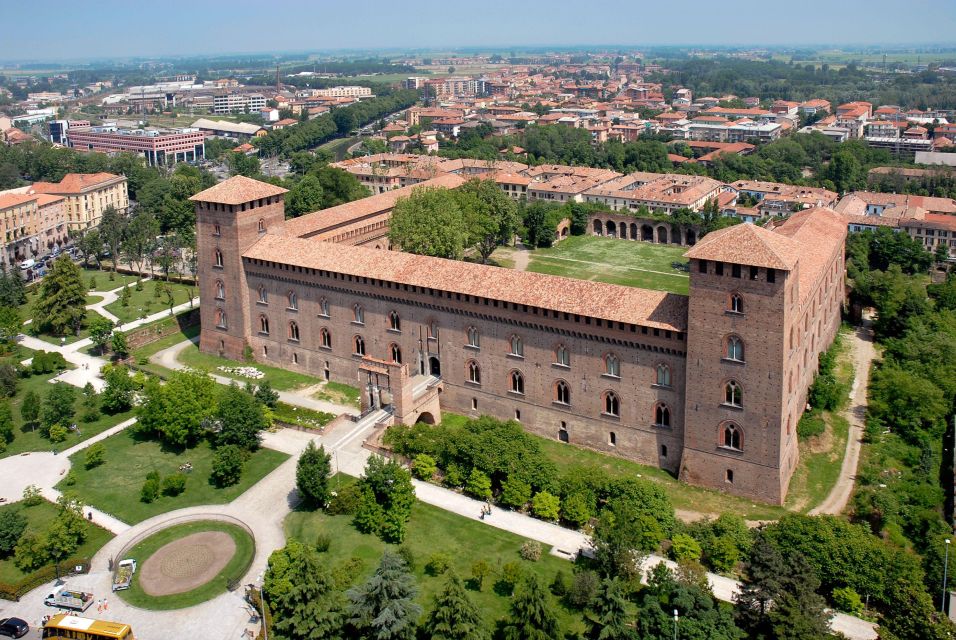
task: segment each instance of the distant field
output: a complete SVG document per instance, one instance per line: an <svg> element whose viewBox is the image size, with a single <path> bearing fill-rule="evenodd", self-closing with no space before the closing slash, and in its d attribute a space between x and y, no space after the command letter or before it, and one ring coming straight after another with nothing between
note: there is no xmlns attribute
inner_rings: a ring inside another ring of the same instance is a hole
<svg viewBox="0 0 956 640"><path fill-rule="evenodd" d="M686 272L673 268L672 263L686 263L683 254L688 247L662 245L592 236L577 236L566 239L552 248L535 250L532 254L528 271L615 284L687 294L689 286L689 278Z"/></svg>

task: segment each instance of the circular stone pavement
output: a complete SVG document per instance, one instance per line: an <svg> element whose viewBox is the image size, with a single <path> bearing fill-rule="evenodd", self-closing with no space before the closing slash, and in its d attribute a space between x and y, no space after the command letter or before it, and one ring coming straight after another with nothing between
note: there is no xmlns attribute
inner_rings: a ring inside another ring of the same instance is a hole
<svg viewBox="0 0 956 640"><path fill-rule="evenodd" d="M187 592L199 587L213 579L225 568L236 552L236 543L228 533L220 531L205 531L188 535L168 543L157 550L144 562L140 570L139 582L144 592L150 596L163 596Z"/></svg>

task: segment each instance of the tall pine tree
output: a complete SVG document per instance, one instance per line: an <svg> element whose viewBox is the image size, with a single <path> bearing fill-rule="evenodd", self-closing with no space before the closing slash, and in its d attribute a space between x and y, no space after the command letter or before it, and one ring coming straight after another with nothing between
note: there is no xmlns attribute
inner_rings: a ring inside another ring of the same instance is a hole
<svg viewBox="0 0 956 640"><path fill-rule="evenodd" d="M519 584L512 601L511 612L504 630L503 636L505 640L550 640L561 637L559 626L554 605L549 595L542 586L536 575L532 574Z"/></svg>
<svg viewBox="0 0 956 640"><path fill-rule="evenodd" d="M417 622L422 613L422 607L414 601L418 593L418 587L404 560L399 556L387 551L383 556L378 568L365 584L351 589L347 593L350 603L348 610L349 621L362 638L373 640L413 640L416 634Z"/></svg>
<svg viewBox="0 0 956 640"><path fill-rule="evenodd" d="M616 578L603 580L589 606L586 617L586 621L589 625L588 636L591 640L636 640L637 635L627 610L628 604L622 583Z"/></svg>
<svg viewBox="0 0 956 640"><path fill-rule="evenodd" d="M34 323L39 331L52 333L59 336L64 336L70 333L78 334L86 316L86 299L87 289L82 280L79 268L64 254L54 262L49 274L44 278L39 295L34 304Z"/></svg>
<svg viewBox="0 0 956 640"><path fill-rule="evenodd" d="M434 606L424 625L425 636L433 640L485 640L489 637L487 632L483 627L480 611L468 595L460 578L452 572L448 577L444 589L434 597Z"/></svg>
<svg viewBox="0 0 956 640"><path fill-rule="evenodd" d="M278 637L290 640L309 639L337 640L344 637L346 599L336 588L331 571L323 565L314 549L306 547L303 554L288 569L287 578L291 588L276 599L271 605L273 610L274 630Z"/></svg>

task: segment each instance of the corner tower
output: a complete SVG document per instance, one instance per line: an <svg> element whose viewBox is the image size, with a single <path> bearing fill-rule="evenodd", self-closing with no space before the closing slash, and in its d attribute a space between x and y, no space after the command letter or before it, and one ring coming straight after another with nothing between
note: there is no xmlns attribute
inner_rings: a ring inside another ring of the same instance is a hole
<svg viewBox="0 0 956 640"><path fill-rule="evenodd" d="M234 359L241 359L249 336L248 295L241 255L269 229L281 225L284 220L284 206L283 195L288 190L242 176L235 176L191 197L195 204L197 224L197 272L201 303L201 323L200 350Z"/></svg>
<svg viewBox="0 0 956 640"><path fill-rule="evenodd" d="M799 242L752 224L741 224L711 233L684 255L690 259L690 281L685 399L685 437L680 476L682 480L773 503L782 503L797 460L796 424L792 417L792 377L788 388L787 334L799 303Z"/></svg>

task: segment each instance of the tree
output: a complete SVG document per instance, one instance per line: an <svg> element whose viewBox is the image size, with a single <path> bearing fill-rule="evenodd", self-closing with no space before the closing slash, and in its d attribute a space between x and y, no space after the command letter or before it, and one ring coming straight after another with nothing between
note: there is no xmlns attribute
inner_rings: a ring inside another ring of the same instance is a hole
<svg viewBox="0 0 956 640"><path fill-rule="evenodd" d="M13 553L19 539L27 527L27 519L21 514L19 509L8 509L0 511L0 558L4 558L9 556Z"/></svg>
<svg viewBox="0 0 956 640"><path fill-rule="evenodd" d="M277 595L269 597L274 623L274 630L281 638L298 639L316 639L337 640L343 637L346 601L343 595L338 591L331 571L322 561L315 550L304 545L297 545L294 560L283 567L282 575L278 576L273 560L281 550L270 556L269 571L267 575L268 592L274 591L277 577L286 585Z"/></svg>
<svg viewBox="0 0 956 640"><path fill-rule="evenodd" d="M156 435L166 442L181 447L196 441L202 435L204 421L216 412L217 386L214 381L203 373L188 371L178 371L171 374L166 384L161 386L156 380L149 380L143 388L143 401L137 409L139 427L148 433Z"/></svg>
<svg viewBox="0 0 956 640"><path fill-rule="evenodd" d="M542 491L535 494L532 500L532 510L535 516L550 521L557 521L560 514L560 498L546 491Z"/></svg>
<svg viewBox="0 0 956 640"><path fill-rule="evenodd" d="M49 273L43 280L40 291L33 308L34 322L38 331L52 333L58 336L64 336L70 333L78 335L86 316L86 301L87 289L82 280L79 269L65 253L55 260Z"/></svg>
<svg viewBox="0 0 956 640"><path fill-rule="evenodd" d="M216 438L216 446L231 445L236 445L249 451L254 451L259 447L262 431L268 428L269 424L264 412L263 407L252 394L248 393L233 383L220 392L215 418L219 421L220 430Z"/></svg>
<svg viewBox="0 0 956 640"><path fill-rule="evenodd" d="M100 255L103 249L104 241L98 228L94 228L86 231L78 240L77 246L83 254L83 265L87 266L92 259L98 269L101 266Z"/></svg>
<svg viewBox="0 0 956 640"><path fill-rule="evenodd" d="M146 209L140 208L129 220L122 242L121 249L126 260L143 276L143 261L151 255L156 243L156 237L160 231L158 221L153 213Z"/></svg>
<svg viewBox="0 0 956 640"><path fill-rule="evenodd" d="M638 575L643 553L649 551L645 542L641 522L641 515L629 500L616 500L604 509L598 519L593 535L596 563L605 577L620 577L626 580L632 579Z"/></svg>
<svg viewBox="0 0 956 640"><path fill-rule="evenodd" d="M113 322L106 318L97 314L96 316L91 319L88 326L90 334L90 338L94 346L101 355L105 353L109 345L113 332Z"/></svg>
<svg viewBox="0 0 956 640"><path fill-rule="evenodd" d="M418 619L422 613L422 608L414 601L418 594L418 587L404 560L399 556L386 550L376 571L363 585L350 589L347 593L350 603L348 610L349 621L363 637L372 640L414 640Z"/></svg>
<svg viewBox="0 0 956 640"><path fill-rule="evenodd" d="M672 571L661 563L651 569L647 579L648 585L637 614L637 624L639 636L642 640L669 640L673 638L674 623L673 612L677 608L679 617L679 637L694 640L741 640L746 636L735 624L732 614L728 609L717 604L707 586L685 581L675 577Z"/></svg>
<svg viewBox="0 0 956 640"><path fill-rule="evenodd" d="M232 176L239 175L250 177L254 177L261 174L260 161L255 157L246 155L240 152L231 152L226 155L226 163Z"/></svg>
<svg viewBox="0 0 956 640"><path fill-rule="evenodd" d="M679 562L684 561L695 561L700 559L702 552L700 544L692 537L686 534L675 534L671 540L671 553L674 559Z"/></svg>
<svg viewBox="0 0 956 640"><path fill-rule="evenodd" d="M478 499L485 500L489 500L492 495L490 478L475 467L469 476L465 491Z"/></svg>
<svg viewBox="0 0 956 640"><path fill-rule="evenodd" d="M17 307L26 303L27 297L25 284L19 273L14 270L8 272L5 265L0 265L0 306L7 307Z"/></svg>
<svg viewBox="0 0 956 640"><path fill-rule="evenodd" d="M8 343L14 339L20 332L22 326L22 322L18 308L9 306L0 306L0 342L4 343Z"/></svg>
<svg viewBox="0 0 956 640"><path fill-rule="evenodd" d="M273 390L271 383L267 380L263 380L254 391L255 398L266 407L273 408L277 406L279 399L279 395L277 391Z"/></svg>
<svg viewBox="0 0 956 640"><path fill-rule="evenodd" d="M113 332L110 342L111 349L117 357L122 358L126 357L129 351L126 334L118 330Z"/></svg>
<svg viewBox="0 0 956 640"><path fill-rule="evenodd" d="M418 187L413 190L411 195L398 201L395 206L391 217L389 236L391 242L406 252L429 256L458 259L462 257L468 236L463 214L456 197L450 190L442 188Z"/></svg>
<svg viewBox="0 0 956 640"><path fill-rule="evenodd" d="M139 387L131 376L128 368L121 365L105 365L103 369L102 376L106 384L102 393L100 405L107 414L114 414L129 410L132 406L134 394Z"/></svg>
<svg viewBox="0 0 956 640"><path fill-rule="evenodd" d="M109 248L114 274L116 271L120 248L126 233L127 222L127 218L119 214L113 205L108 205L104 210L100 221L99 230L102 239Z"/></svg>
<svg viewBox="0 0 956 640"><path fill-rule="evenodd" d="M529 574L519 583L512 600L510 613L503 630L503 639L508 640L550 640L561 637L560 630L554 605L550 596L541 584L536 574Z"/></svg>
<svg viewBox="0 0 956 640"><path fill-rule="evenodd" d="M934 253L934 261L939 265L947 264L946 263L949 259L949 248L946 243L942 243L937 244Z"/></svg>
<svg viewBox="0 0 956 640"><path fill-rule="evenodd" d="M25 426L35 427L40 415L41 407L41 402L39 394L35 391L31 389L25 393L20 409L20 414Z"/></svg>
<svg viewBox="0 0 956 640"><path fill-rule="evenodd" d="M469 596L460 578L453 572L448 576L443 590L434 597L434 604L423 626L424 633L432 640L485 640L489 636L483 626L481 612Z"/></svg>
<svg viewBox="0 0 956 640"><path fill-rule="evenodd" d="M354 175L342 169L325 165L311 170L309 174L317 177L323 191L323 199L321 208L327 208L354 201L371 195L370 190L362 185Z"/></svg>
<svg viewBox="0 0 956 640"><path fill-rule="evenodd" d="M456 190L457 195L465 217L465 222L468 232L468 244L476 249L484 264L497 247L512 240L519 226L519 218L517 204L499 188L493 180L480 180L475 179L467 182Z"/></svg>
<svg viewBox="0 0 956 640"><path fill-rule="evenodd" d="M321 183L315 175L306 175L292 185L285 197L286 206L285 211L287 217L296 217L308 213L318 211L323 208L324 194Z"/></svg>
<svg viewBox="0 0 956 640"><path fill-rule="evenodd" d="M238 446L229 444L217 448L213 459L212 466L211 478L216 486L225 487L237 484L241 478L245 462L248 454L245 450Z"/></svg>
<svg viewBox="0 0 956 640"><path fill-rule="evenodd" d="M501 493L499 497L499 502L503 505L517 509L524 507L531 499L531 487L529 483L523 481L516 477L510 477L501 485Z"/></svg>
<svg viewBox="0 0 956 640"><path fill-rule="evenodd" d="M301 496L309 503L316 506L325 506L331 498L329 484L329 480L331 473L331 456L325 450L324 445L316 448L314 441L310 441L298 459L296 470L296 486Z"/></svg>
<svg viewBox="0 0 956 640"><path fill-rule="evenodd" d="M12 409L8 400L2 400L0 403L0 451L6 450L6 446L14 440L14 423Z"/></svg>
<svg viewBox="0 0 956 640"><path fill-rule="evenodd" d="M588 627L587 637L593 640L637 640L637 635L628 612L628 602L623 585L617 578L603 580L588 608L585 620Z"/></svg>
<svg viewBox="0 0 956 640"><path fill-rule="evenodd" d="M355 521L360 530L378 534L387 542L399 544L404 540L406 526L415 499L410 473L394 460L385 461L382 457L372 455L368 460L363 477L359 480L362 499L355 516Z"/></svg>
<svg viewBox="0 0 956 640"><path fill-rule="evenodd" d="M12 397L16 395L19 375L18 371L11 364L2 364L0 367L0 397Z"/></svg>
<svg viewBox="0 0 956 640"><path fill-rule="evenodd" d="M412 470L416 478L425 481L432 479L438 468L435 459L427 454L422 453L415 456L412 466Z"/></svg>
<svg viewBox="0 0 956 640"><path fill-rule="evenodd" d="M73 387L68 384L61 382L53 385L47 393L45 401L42 406L40 418L42 426L48 430L55 424L68 425L74 416L75 393Z"/></svg>

